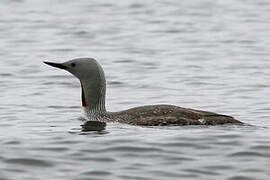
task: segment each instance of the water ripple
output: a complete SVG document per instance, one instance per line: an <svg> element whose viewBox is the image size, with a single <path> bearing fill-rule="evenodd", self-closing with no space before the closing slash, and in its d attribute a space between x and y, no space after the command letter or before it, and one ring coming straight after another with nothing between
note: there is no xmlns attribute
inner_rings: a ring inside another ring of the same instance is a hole
<svg viewBox="0 0 270 180"><path fill-rule="evenodd" d="M53 167L53 163L48 162L50 161L36 159L28 158L14 158L10 159L6 159L5 162L9 164L14 164L26 166L37 167L44 167L42 168L49 167Z"/></svg>

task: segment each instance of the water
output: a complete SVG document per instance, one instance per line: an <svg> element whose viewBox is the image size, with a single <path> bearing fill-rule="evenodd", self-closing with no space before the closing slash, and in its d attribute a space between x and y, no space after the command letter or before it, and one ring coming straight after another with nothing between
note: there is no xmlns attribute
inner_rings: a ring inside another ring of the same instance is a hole
<svg viewBox="0 0 270 180"><path fill-rule="evenodd" d="M270 37L270 1L235 0L219 1L214 0L164 1L80 1L2 0L0 4L0 102L0 180L68 179L77 180L129 179L134 180L178 179L205 180L225 179L230 180L268 180L270 175L270 103L269 99L270 93ZM61 62L77 57L94 57L99 60L105 70L107 81L107 110L116 111L140 105L165 103L228 114L252 126L225 126L153 127L139 127L120 124L108 123L105 131L83 132L81 128L80 87L79 81L66 72L55 69L43 64L44 60Z"/></svg>

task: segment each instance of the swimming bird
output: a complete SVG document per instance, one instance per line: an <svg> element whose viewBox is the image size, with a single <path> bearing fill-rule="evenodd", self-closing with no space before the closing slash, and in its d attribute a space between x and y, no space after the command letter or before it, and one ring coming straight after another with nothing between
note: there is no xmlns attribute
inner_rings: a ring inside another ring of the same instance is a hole
<svg viewBox="0 0 270 180"><path fill-rule="evenodd" d="M116 122L125 123L133 125L150 126L179 125L207 125L230 124L243 124L239 121L230 116L204 111L163 104L159 105L153 105L141 106L117 112L107 112L105 106L106 84L104 72L98 61L92 58L77 58L63 63L43 62L46 64L58 68L66 70L72 74L80 80L82 93L81 92L82 100L82 105L89 120L108 122Z"/></svg>

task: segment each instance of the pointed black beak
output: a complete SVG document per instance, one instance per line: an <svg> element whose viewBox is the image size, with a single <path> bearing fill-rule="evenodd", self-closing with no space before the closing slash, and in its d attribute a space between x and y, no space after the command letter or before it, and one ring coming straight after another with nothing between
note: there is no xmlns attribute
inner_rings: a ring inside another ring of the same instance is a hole
<svg viewBox="0 0 270 180"><path fill-rule="evenodd" d="M68 68L64 65L60 63L46 62L44 61L45 64L55 67L62 69L66 69Z"/></svg>

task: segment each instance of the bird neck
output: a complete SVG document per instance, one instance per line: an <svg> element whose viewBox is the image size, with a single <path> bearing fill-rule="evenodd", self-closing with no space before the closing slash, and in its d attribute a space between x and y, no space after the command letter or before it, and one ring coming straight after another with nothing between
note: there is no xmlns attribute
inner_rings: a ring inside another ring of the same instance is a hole
<svg viewBox="0 0 270 180"><path fill-rule="evenodd" d="M82 95L81 93L82 99L82 105L86 110L87 113L95 115L101 114L106 112L105 103L106 85L105 81L99 79L92 80L94 79L90 79L88 80L83 80L79 81L81 82Z"/></svg>

